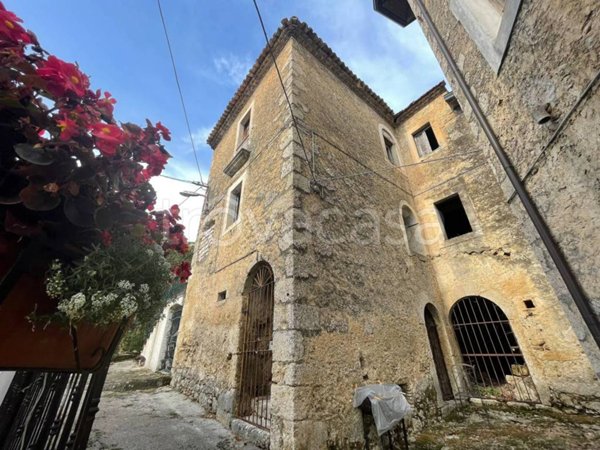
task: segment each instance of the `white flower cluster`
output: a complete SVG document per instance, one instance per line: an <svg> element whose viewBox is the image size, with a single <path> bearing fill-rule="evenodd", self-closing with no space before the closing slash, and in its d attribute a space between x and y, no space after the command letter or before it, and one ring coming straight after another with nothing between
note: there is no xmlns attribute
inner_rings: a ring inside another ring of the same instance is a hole
<svg viewBox="0 0 600 450"><path fill-rule="evenodd" d="M77 321L81 319L84 315L85 311L86 300L86 296L82 293L77 293L72 296L68 299L61 300L58 305L58 310L64 313L70 321Z"/></svg>
<svg viewBox="0 0 600 450"><path fill-rule="evenodd" d="M51 274L47 280L46 285L46 291L48 295L52 298L61 298L65 291L66 286L66 282L64 276L62 265L58 261L54 261L51 266Z"/></svg>

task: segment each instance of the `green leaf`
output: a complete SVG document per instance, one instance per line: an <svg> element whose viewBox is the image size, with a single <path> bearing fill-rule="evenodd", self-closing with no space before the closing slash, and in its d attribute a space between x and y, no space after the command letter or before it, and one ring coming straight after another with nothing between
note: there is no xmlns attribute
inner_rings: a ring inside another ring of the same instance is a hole
<svg viewBox="0 0 600 450"><path fill-rule="evenodd" d="M109 229L117 221L119 212L118 208L110 206L97 209L95 213L95 221L97 226L101 229Z"/></svg>
<svg viewBox="0 0 600 450"><path fill-rule="evenodd" d="M92 199L80 195L76 197L67 197L64 203L64 212L69 221L75 225L81 227L92 227L96 224L94 219L96 208Z"/></svg>
<svg viewBox="0 0 600 450"><path fill-rule="evenodd" d="M51 153L43 149L36 148L30 144L24 143L14 145L15 151L19 157L33 164L45 166L52 164L55 160L54 155Z"/></svg>
<svg viewBox="0 0 600 450"><path fill-rule="evenodd" d="M29 185L20 192L19 196L23 203L28 209L36 211L49 211L57 207L61 202L61 197L47 192L40 188L33 185Z"/></svg>

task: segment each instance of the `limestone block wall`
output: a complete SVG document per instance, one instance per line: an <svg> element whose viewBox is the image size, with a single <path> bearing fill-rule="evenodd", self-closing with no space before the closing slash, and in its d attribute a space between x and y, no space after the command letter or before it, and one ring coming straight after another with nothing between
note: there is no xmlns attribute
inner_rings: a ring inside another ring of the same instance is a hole
<svg viewBox="0 0 600 450"><path fill-rule="evenodd" d="M230 422L234 406L240 338L239 334L244 286L251 268L259 261L267 261L275 272L275 303L284 295L287 274L285 270L287 243L290 239L291 219L288 212L293 202L290 143L292 136L286 121L289 115L275 71L271 65L262 76L260 84L245 101L241 110L216 147L210 173L206 206L199 233L193 264L193 274L188 283L173 371L173 384L184 393L194 398L211 410L226 424ZM251 106L250 155L248 162L232 178L222 172L234 155L239 121ZM228 228L225 223L227 190L241 179L243 183L239 224ZM290 56L291 46L286 46L278 56L278 64L283 68ZM226 299L219 301L217 293L227 291Z"/></svg>
<svg viewBox="0 0 600 450"><path fill-rule="evenodd" d="M600 115L600 83L596 83L576 107L578 98L600 70L600 13L594 0L571 1L549 0L541 4L532 0L522 0L503 63L497 74L487 63L465 29L453 14L446 1L424 0L426 7L477 98L499 139L525 183L596 311L600 314L600 283L597 273L600 262L600 233L600 187L598 183L600 160L597 155L600 139L597 125ZM597 348L591 339L571 299L517 199L512 199L511 205L561 301L566 316L577 333L596 372L600 374L600 361ZM488 153L496 178L501 182L505 202L514 192L491 151L461 92L457 89L457 94L465 110L465 114L480 145ZM451 85L458 87L427 27L418 19ZM553 119L543 125L537 124L533 116L534 109L547 105ZM572 109L572 114L556 138L551 139L558 124ZM415 0L408 0L414 12L420 14Z"/></svg>
<svg viewBox="0 0 600 450"><path fill-rule="evenodd" d="M461 298L475 295L485 297L500 306L509 319L543 403L572 406L585 401L579 406L590 409L597 408L600 385L577 337L576 331L569 324L564 311L513 212L507 203L480 144L472 133L464 113L452 111L440 93L437 97L402 121L396 129L396 136L404 158L410 165L404 170L413 188L414 206L419 219L423 241L432 262L443 303L443 309L439 311L446 326L450 325L450 308ZM448 240L445 236L433 203L457 193L461 196L474 232ZM419 156L412 135L426 123L430 123L440 143L440 148L423 158ZM447 330L446 354L448 367L454 372L460 371L461 356L452 330L450 326ZM525 300L532 300L535 308L526 308Z"/></svg>
<svg viewBox="0 0 600 450"><path fill-rule="evenodd" d="M280 354L277 349L284 348L274 341L273 411L278 417L280 434L272 433L272 448L348 448L363 441L361 416L352 406L353 391L357 386L373 383L398 383L407 390L419 413L423 413L427 402L436 404L435 391L432 399L433 370L422 313L427 303L438 305L439 297L431 265L425 258L409 258L405 247L400 206L404 200L412 203L409 183L403 172L387 161L379 129L384 125L393 136L393 125L380 116L299 44L294 41L293 52L295 99L300 114L303 140L311 161L314 152L314 171L323 195L300 187L310 176L299 141L294 144L299 161L295 175L297 189L294 200L294 251L290 273L294 278L293 298L275 325L275 329L287 329L289 347Z"/></svg>

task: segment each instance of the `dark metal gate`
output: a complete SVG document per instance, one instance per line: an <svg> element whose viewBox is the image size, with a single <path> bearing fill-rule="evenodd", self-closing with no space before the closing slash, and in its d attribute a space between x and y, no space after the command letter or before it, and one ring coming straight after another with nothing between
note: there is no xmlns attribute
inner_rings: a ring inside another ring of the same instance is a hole
<svg viewBox="0 0 600 450"><path fill-rule="evenodd" d="M23 449L42 450L85 450L99 404L102 391L109 367L111 358L123 332L122 326L117 333L110 348L106 353L99 368L92 372L55 372L26 370L16 372L10 387L0 407L0 450L19 450Z"/></svg>
<svg viewBox="0 0 600 450"><path fill-rule="evenodd" d="M539 398L524 358L506 315L496 304L482 297L473 296L460 299L451 309L451 320L462 353L465 372L471 388L471 396L528 402L539 402Z"/></svg>
<svg viewBox="0 0 600 450"><path fill-rule="evenodd" d="M245 299L242 314L241 340L239 374L239 397L236 416L252 424L265 429L270 429L270 401L272 370L272 351L271 346L273 331L274 285L273 272L267 264L261 264L250 274L251 280L249 289Z"/></svg>
<svg viewBox="0 0 600 450"><path fill-rule="evenodd" d="M175 352L178 334L180 325L182 313L182 305L174 305L171 310L170 326L167 341L165 356L162 364L162 368L167 371L171 371L173 363Z"/></svg>

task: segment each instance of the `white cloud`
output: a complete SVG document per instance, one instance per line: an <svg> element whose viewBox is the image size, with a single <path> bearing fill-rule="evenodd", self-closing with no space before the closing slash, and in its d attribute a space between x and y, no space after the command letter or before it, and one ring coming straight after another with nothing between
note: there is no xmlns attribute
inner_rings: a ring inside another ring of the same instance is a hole
<svg viewBox="0 0 600 450"><path fill-rule="evenodd" d="M212 127L201 127L192 132L192 138L195 145L197 149L202 147L209 148L207 141L209 135L212 130ZM187 134L181 139L184 143L190 145L186 152L190 153L193 151L189 134Z"/></svg>
<svg viewBox="0 0 600 450"><path fill-rule="evenodd" d="M226 55L222 55L214 59L213 63L217 72L221 75L225 75L231 84L239 85L243 81L250 69L254 61L248 56L243 57L231 53Z"/></svg>

